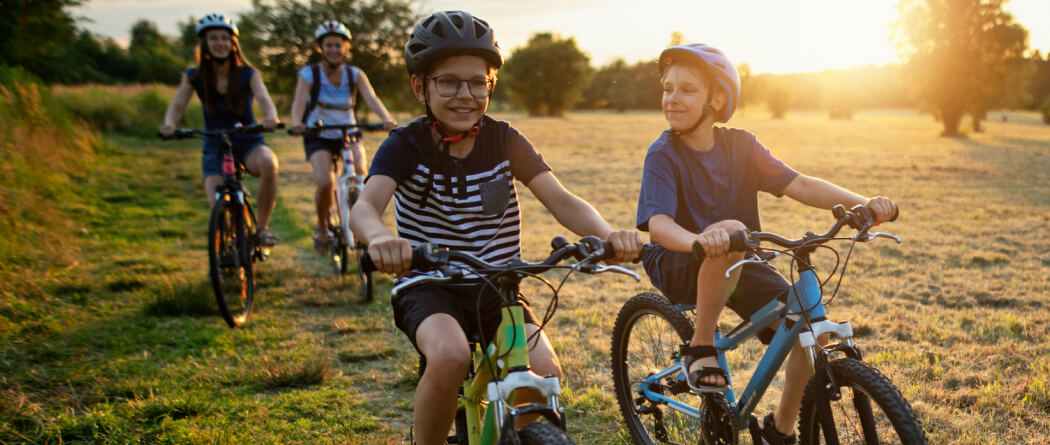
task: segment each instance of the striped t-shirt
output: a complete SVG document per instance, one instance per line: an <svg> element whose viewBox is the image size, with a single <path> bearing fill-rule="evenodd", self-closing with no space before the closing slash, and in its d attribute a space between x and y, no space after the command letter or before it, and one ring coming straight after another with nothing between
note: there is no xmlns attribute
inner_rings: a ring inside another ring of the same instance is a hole
<svg viewBox="0 0 1050 445"><path fill-rule="evenodd" d="M398 184L395 193L395 216L398 234L414 246L426 242L458 251L467 252L494 263L502 263L520 257L520 215L514 178L527 185L535 176L550 169L526 138L506 122L494 120L484 116L473 149L464 159L455 158L441 151L432 134L426 118L419 118L405 126L395 129L379 148L372 163L369 176L382 175L394 179Z"/></svg>

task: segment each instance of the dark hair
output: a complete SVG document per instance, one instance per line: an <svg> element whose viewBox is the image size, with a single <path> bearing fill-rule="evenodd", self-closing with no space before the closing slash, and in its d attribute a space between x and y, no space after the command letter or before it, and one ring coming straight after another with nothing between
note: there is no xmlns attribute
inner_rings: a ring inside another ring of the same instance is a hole
<svg viewBox="0 0 1050 445"><path fill-rule="evenodd" d="M244 57L240 47L238 37L230 33L231 47L229 58L230 67L227 78L227 91L225 99L226 105L231 112L237 112L246 106L247 95L241 89L239 79L242 69L252 66ZM216 72L212 56L207 47L206 32L201 35L199 43L195 50L194 58L199 67L198 76L203 76L203 88L201 102L207 111L214 112L211 108L214 104L212 98L218 95Z"/></svg>

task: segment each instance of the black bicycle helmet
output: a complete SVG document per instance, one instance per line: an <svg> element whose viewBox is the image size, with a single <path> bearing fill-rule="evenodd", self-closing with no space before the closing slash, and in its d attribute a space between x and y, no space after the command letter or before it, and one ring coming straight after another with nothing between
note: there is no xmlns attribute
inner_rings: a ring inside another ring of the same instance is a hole
<svg viewBox="0 0 1050 445"><path fill-rule="evenodd" d="M503 59L492 29L487 22L464 11L442 11L433 14L417 22L405 46L405 59L409 74L425 73L433 63L443 58L454 55L475 55L484 59L494 68L502 67Z"/></svg>

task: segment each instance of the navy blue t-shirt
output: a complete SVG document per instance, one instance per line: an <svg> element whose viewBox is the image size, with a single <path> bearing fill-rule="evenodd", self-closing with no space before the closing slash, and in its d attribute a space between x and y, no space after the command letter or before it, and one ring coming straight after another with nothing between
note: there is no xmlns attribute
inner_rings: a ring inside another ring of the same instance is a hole
<svg viewBox="0 0 1050 445"><path fill-rule="evenodd" d="M757 200L757 192L762 190L780 197L787 185L798 175L796 171L778 159L749 132L738 129L714 127L714 145L710 151L691 150L667 130L650 146L644 162L642 183L637 210L637 226L639 230L649 231L648 221L655 215L662 214L669 216L684 229L697 234L710 225L723 220L736 219L753 231L761 230Z"/></svg>
<svg viewBox="0 0 1050 445"><path fill-rule="evenodd" d="M248 126L256 123L252 109L253 97L251 86L251 80L255 72L251 66L241 66L236 76L239 92L242 96L242 102L232 101L238 109L232 109L227 102L226 95L213 92L213 97L208 97L206 102L204 87L205 80L196 67L187 69L185 73L203 106L205 126L209 130L234 128L238 123L244 126ZM238 134L231 137L232 143L252 145L262 143L264 139L262 134Z"/></svg>

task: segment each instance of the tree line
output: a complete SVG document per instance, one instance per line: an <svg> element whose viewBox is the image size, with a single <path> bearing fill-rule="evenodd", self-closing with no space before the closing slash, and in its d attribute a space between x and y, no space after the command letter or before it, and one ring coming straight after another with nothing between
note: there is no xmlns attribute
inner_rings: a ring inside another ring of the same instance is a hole
<svg viewBox="0 0 1050 445"><path fill-rule="evenodd" d="M917 106L935 116L944 126L943 135L957 135L963 118L969 116L976 132L989 110L1004 108L1040 109L1050 125L1050 58L1028 49L1027 32L1003 7L1005 0L899 0L900 18L894 34L906 64L787 75L753 74L747 64L739 65L743 86L743 106L766 106L774 117L783 117L790 109L824 109L833 118L850 118L856 109ZM176 83L183 68L191 64L196 41L194 16L179 22L179 36L164 36L151 21L141 20L132 26L127 47L79 28L70 10L84 0L13 0L14 6L0 11L0 65L20 66L45 81L55 83ZM366 72L378 90L396 109L414 110L418 105L404 86L407 80L401 57L402 45L417 17L412 0L335 0L303 3L292 0L253 0L251 9L237 18L243 51L266 76L268 86L279 100L291 96L297 68L317 60L313 45L313 28L321 21L335 17L345 22L354 35L352 61ZM657 60L645 60L631 64L619 59L597 69L573 38L550 33L537 33L523 46L510 52L493 97L501 105L510 103L535 115L557 116L571 109L602 109L607 110L660 109L660 87ZM681 33L671 33L670 44L682 39Z"/></svg>

